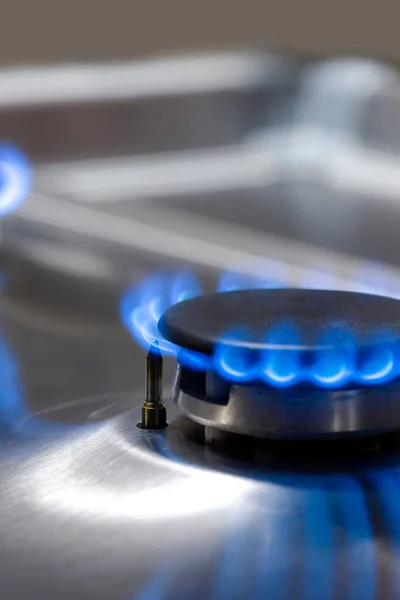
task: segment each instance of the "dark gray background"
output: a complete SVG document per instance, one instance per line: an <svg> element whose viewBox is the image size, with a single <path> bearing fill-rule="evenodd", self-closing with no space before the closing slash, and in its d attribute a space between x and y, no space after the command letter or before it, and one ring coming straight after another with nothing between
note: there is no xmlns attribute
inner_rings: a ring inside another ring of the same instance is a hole
<svg viewBox="0 0 400 600"><path fill-rule="evenodd" d="M241 0L166 1L156 0L2 0L0 7L0 63L5 64L84 60L101 60L127 58L158 53L191 50L236 48L247 46L292 51L308 54L345 53L361 53L396 61L400 61L400 45L399 26L400 6L396 0L373 1L357 0L328 1L324 0Z"/></svg>

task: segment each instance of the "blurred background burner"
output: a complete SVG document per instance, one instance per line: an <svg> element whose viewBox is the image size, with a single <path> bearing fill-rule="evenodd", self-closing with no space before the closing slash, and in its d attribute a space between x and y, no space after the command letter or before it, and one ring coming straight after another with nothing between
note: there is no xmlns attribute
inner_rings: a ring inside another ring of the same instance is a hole
<svg viewBox="0 0 400 600"><path fill-rule="evenodd" d="M399 301L387 298L346 292L286 289L282 290L250 290L222 293L189 299L172 306L164 314L159 323L159 330L166 339L183 348L177 354L178 366L173 388L173 399L183 413L199 423L227 431L260 437L283 438L299 438L370 434L400 428L400 412L399 395L400 340Z"/></svg>
<svg viewBox="0 0 400 600"><path fill-rule="evenodd" d="M109 319L122 288L154 269L185 263L212 279L219 271L233 267L251 275L255 263L266 257L281 263L287 272L287 285L304 286L327 274L333 278L335 288L351 288L357 270L379 271L381 280L370 282L370 291L384 293L397 289L400 278L396 236L400 225L398 173L400 82L396 69L379 61L360 59L313 60L270 53L223 52L169 57L113 64L44 66L0 70L0 133L28 156L34 168L31 197L2 225L3 261L7 265L14 301L34 300L37 311L44 303L46 313L62 306L79 314L83 309L82 298L92 297L86 317L94 310L104 319ZM49 290L57 302L48 302Z"/></svg>

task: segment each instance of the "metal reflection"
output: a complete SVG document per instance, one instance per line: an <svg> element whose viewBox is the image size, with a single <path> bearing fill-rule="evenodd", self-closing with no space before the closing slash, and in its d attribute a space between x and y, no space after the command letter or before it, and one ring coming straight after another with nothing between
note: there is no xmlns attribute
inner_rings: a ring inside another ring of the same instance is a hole
<svg viewBox="0 0 400 600"><path fill-rule="evenodd" d="M385 538L387 542L387 550L385 554L385 564L381 564L375 560L375 566L381 585L386 588L387 597L395 599L400 598L400 467L386 471L382 470L367 474L362 479L369 508L370 516L374 529L370 543L375 543L376 552L380 552L379 543L379 538ZM376 595L379 596L379 588Z"/></svg>
<svg viewBox="0 0 400 600"><path fill-rule="evenodd" d="M345 563L346 588L348 592L348 597L355 600L373 600L376 596L376 554L373 540L374 536L367 508L366 499L358 477L343 475L338 478L333 487L330 488L330 494L334 496L336 511L331 517L340 519L345 547L343 559Z"/></svg>
<svg viewBox="0 0 400 600"><path fill-rule="evenodd" d="M236 504L231 512L226 536L218 552L217 570L214 580L210 581L208 595L212 600L251 598L255 600L263 600L268 597L278 600L290 597L295 600L327 600L342 597L351 600L370 600L383 594L382 584L386 586L388 600L397 600L400 580L396 566L400 558L399 517L398 498L399 494L398 469L359 469L352 475L326 471L323 475L313 475L293 470L289 473L244 471L238 466L237 476L254 477L262 483L262 487L254 486L246 498L246 512ZM379 566L377 547L378 539L371 522L372 516L367 504L373 502L380 513L379 520L385 522L392 547L384 569L392 581L377 582ZM198 574L190 573L199 586L204 582ZM369 487L359 485L364 477L371 483ZM258 508L256 513L251 512L254 501ZM185 577L182 572L177 590ZM374 496L367 501L367 495Z"/></svg>
<svg viewBox="0 0 400 600"><path fill-rule="evenodd" d="M177 576L177 568L176 564L172 563L155 570L152 575L150 581L148 581L143 585L141 590L133 596L130 600L164 600L169 596L172 585Z"/></svg>
<svg viewBox="0 0 400 600"><path fill-rule="evenodd" d="M335 550L333 534L333 522L329 508L328 499L329 488L321 484L321 488L315 487L308 490L304 489L302 501L304 536L304 595L307 600L332 600L334 591L334 554ZM320 559L323 554L323 560Z"/></svg>

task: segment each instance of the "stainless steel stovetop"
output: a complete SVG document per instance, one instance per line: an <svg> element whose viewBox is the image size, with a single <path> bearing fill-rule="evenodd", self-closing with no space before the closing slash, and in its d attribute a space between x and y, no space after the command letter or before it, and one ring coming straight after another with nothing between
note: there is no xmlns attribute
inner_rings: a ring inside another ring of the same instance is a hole
<svg viewBox="0 0 400 600"><path fill-rule="evenodd" d="M31 156L35 175L32 193L24 205L2 223L3 294L1 304L0 369L4 369L1 395L0 528L0 590L3 600L89 599L138 600L228 599L396 599L400 597L399 445L396 436L384 439L379 447L327 446L319 449L268 442L227 450L205 444L203 429L183 417L170 401L168 429L150 433L137 428L143 396L144 356L120 323L118 304L123 288L157 268L191 267L210 291L224 269L257 276L267 260L278 283L302 284L312 279L317 287L328 276L332 286L347 289L354 285L355 273L368 272L361 285L373 291L397 295L398 267L397 238L397 156L399 145L395 126L399 87L395 71L373 63L328 65L332 81L339 77L341 94L329 87L323 67L279 57L227 55L152 62L148 64L32 69L0 73L0 132ZM169 394L174 364L166 361L165 396ZM336 111L321 111L331 95ZM350 83L357 76L361 82L357 94Z"/></svg>

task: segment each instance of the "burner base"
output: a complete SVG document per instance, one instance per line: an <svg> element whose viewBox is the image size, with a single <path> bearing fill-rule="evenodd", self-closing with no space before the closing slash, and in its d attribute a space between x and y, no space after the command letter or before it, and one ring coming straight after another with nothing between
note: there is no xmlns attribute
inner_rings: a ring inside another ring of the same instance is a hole
<svg viewBox="0 0 400 600"><path fill-rule="evenodd" d="M180 367L173 387L173 400L183 414L201 425L221 430L260 438L285 439L349 436L369 436L400 429L400 406L399 402L400 384L396 383L378 388L368 388L340 391L334 390L308 390L304 393L292 390L277 390L255 387L231 385L226 404L216 403L207 398L197 398L182 390L180 386Z"/></svg>

